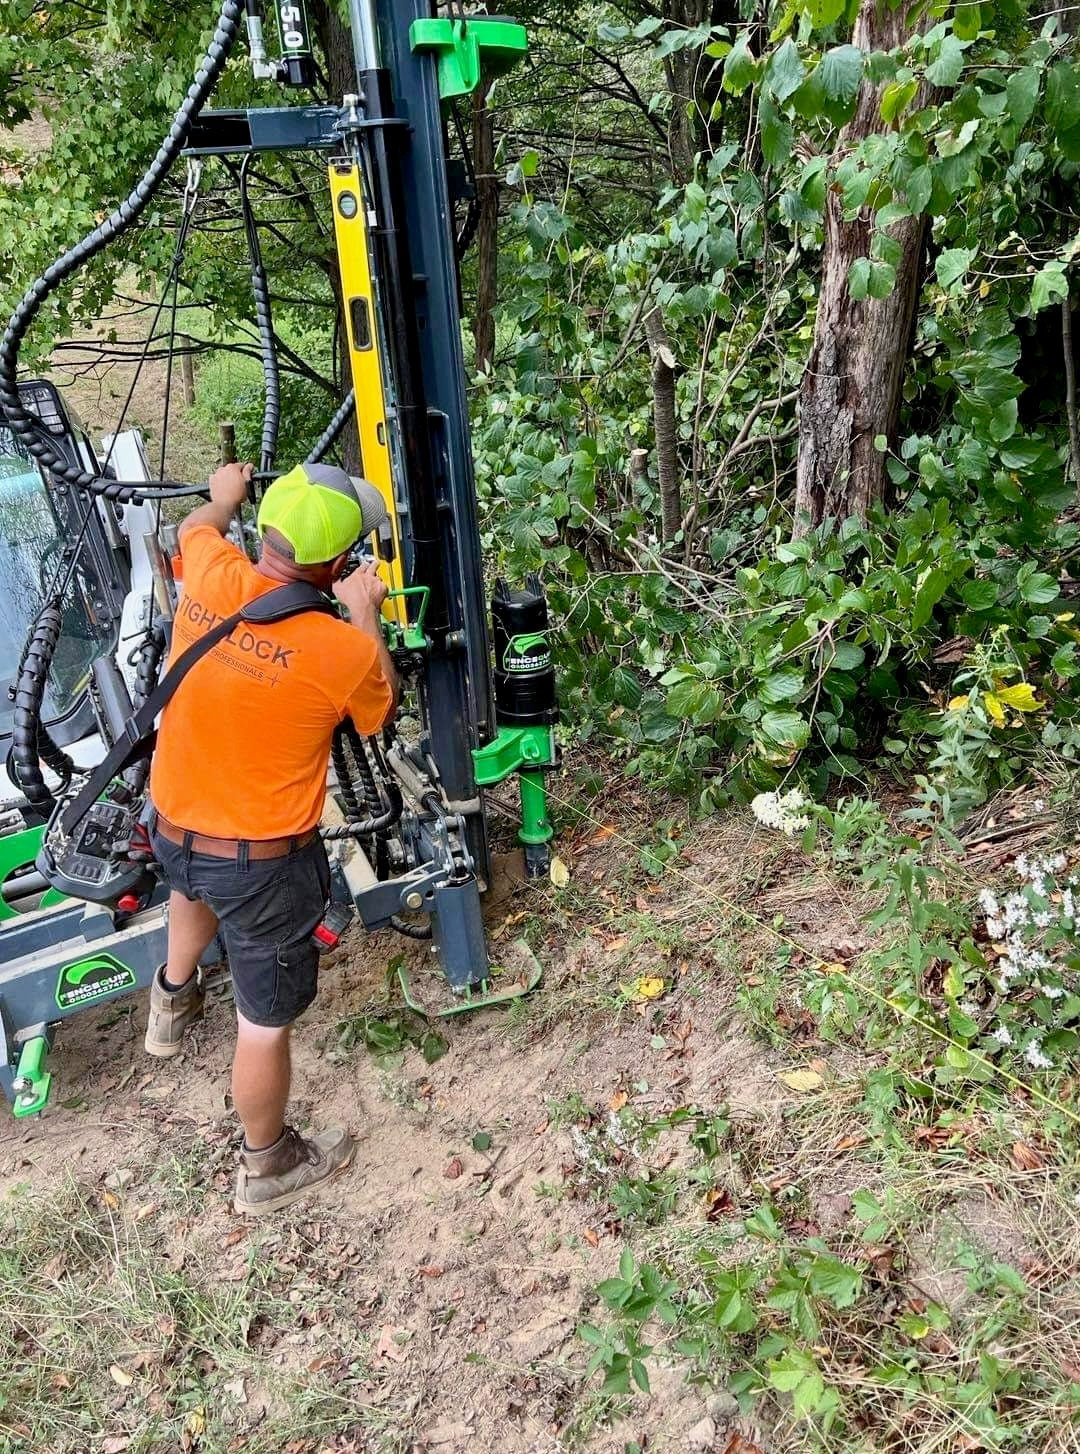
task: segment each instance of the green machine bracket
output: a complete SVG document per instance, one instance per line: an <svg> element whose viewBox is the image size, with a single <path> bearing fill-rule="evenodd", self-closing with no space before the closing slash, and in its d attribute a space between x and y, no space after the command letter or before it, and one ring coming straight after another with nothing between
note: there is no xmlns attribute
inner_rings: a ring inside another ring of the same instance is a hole
<svg viewBox="0 0 1080 1454"><path fill-rule="evenodd" d="M512 21L477 16L464 19L422 19L414 21L410 29L410 46L415 53L430 52L436 54L440 98L445 102L470 94L477 89L483 76L497 76L511 69L527 53L528 43L525 27Z"/></svg>
<svg viewBox="0 0 1080 1454"><path fill-rule="evenodd" d="M478 787L494 786L515 772L519 773L522 817L519 839L526 847L541 845L550 841L554 832L547 811L547 799L542 770L555 764L554 734L551 726L501 727L493 741L473 752L474 772Z"/></svg>
<svg viewBox="0 0 1080 1454"><path fill-rule="evenodd" d="M430 597L430 586L411 586L392 590L387 595L387 600L419 597L420 601L415 620L402 626L395 622L386 623L387 634L391 650L402 649L420 651L426 650L429 644L423 627Z"/></svg>
<svg viewBox="0 0 1080 1454"><path fill-rule="evenodd" d="M12 1086L15 1097L13 1111L15 1116L21 1118L43 1111L48 1101L52 1077L51 1073L45 1069L45 1061L49 1046L46 1036L36 1036L24 1042Z"/></svg>
<svg viewBox="0 0 1080 1454"><path fill-rule="evenodd" d="M42 825L0 838L0 884L19 870L33 867L46 829ZM41 899L41 907L51 907L64 902L64 896L51 888ZM0 896L0 923L18 917L18 910L13 908Z"/></svg>

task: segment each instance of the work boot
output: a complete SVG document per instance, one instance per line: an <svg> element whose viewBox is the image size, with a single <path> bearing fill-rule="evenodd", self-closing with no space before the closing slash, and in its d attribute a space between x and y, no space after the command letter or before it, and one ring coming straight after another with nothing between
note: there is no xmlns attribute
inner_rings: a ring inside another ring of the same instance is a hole
<svg viewBox="0 0 1080 1454"><path fill-rule="evenodd" d="M163 987L164 965L156 971L151 987L149 1017L144 1043L146 1052L154 1057L169 1058L178 1054L183 1047L183 1037L188 1027L202 1015L205 995L201 970L197 970L191 978L180 990L169 992Z"/></svg>
<svg viewBox="0 0 1080 1454"><path fill-rule="evenodd" d="M305 1140L294 1128L286 1127L281 1137L272 1146L258 1151L241 1149L234 1208L237 1212L258 1215L282 1209L310 1193L347 1167L353 1158L355 1143L347 1132L337 1127Z"/></svg>

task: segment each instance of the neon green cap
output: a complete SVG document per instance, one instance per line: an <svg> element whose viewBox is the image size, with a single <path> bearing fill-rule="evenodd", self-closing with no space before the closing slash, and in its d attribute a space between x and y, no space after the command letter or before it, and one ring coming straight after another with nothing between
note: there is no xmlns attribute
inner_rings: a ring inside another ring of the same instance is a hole
<svg viewBox="0 0 1080 1454"><path fill-rule="evenodd" d="M258 528L261 537L267 528L273 529L292 545L297 565L313 565L331 561L346 552L363 536L378 528L388 520L388 513L379 492L367 481L352 478L345 471L329 465L302 463L272 482L264 494L258 512Z"/></svg>

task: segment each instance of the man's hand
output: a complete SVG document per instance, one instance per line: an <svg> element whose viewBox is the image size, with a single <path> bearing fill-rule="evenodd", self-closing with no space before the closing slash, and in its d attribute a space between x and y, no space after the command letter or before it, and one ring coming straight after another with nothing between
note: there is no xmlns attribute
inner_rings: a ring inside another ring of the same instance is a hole
<svg viewBox="0 0 1080 1454"><path fill-rule="evenodd" d="M226 507L231 511L237 510L248 498L249 485L253 474L254 466L250 464L229 463L221 467L210 476L209 483L211 500L214 504Z"/></svg>
<svg viewBox="0 0 1080 1454"><path fill-rule="evenodd" d="M392 702L389 721L396 711L400 693L399 679L387 646L379 611L388 594L388 586L377 576L375 564L371 562L362 566L333 585L334 594L348 609L352 625L371 636L375 643L381 672L391 690Z"/></svg>
<svg viewBox="0 0 1080 1454"><path fill-rule="evenodd" d="M334 594L354 616L363 616L365 610L378 613L388 594L388 587L378 575L374 563L366 563L346 577L335 583L333 587Z"/></svg>

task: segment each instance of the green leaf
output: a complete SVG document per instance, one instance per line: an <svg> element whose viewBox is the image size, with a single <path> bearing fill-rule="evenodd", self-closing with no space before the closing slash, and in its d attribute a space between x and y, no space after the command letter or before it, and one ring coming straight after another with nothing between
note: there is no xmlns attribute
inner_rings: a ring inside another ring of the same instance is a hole
<svg viewBox="0 0 1080 1454"><path fill-rule="evenodd" d="M955 86L962 74L964 63L964 49L955 34L949 34L943 38L937 59L928 67L926 73L928 81L936 87L949 88Z"/></svg>
<svg viewBox="0 0 1080 1454"><path fill-rule="evenodd" d="M978 579L965 582L960 591L961 596L965 604L972 610L978 611L988 609L994 606L998 600L999 588L994 581L986 579Z"/></svg>
<svg viewBox="0 0 1080 1454"><path fill-rule="evenodd" d="M612 673L610 679L610 689L615 702L631 710L636 710L642 699L642 685L636 674L625 667L617 667Z"/></svg>
<svg viewBox="0 0 1080 1454"><path fill-rule="evenodd" d="M1080 75L1076 66L1061 61L1048 72L1046 87L1045 112L1047 122L1059 133L1068 132L1080 122Z"/></svg>
<svg viewBox="0 0 1080 1454"><path fill-rule="evenodd" d="M1045 605L1056 600L1060 593L1059 583L1047 573L1035 572L1024 578L1018 575L1020 594L1024 600L1030 604Z"/></svg>
<svg viewBox="0 0 1080 1454"><path fill-rule="evenodd" d="M894 82L887 86L882 93L880 104L880 113L883 120L889 124L893 123L915 97L918 91L918 80L912 79L906 82Z"/></svg>
<svg viewBox="0 0 1080 1454"><path fill-rule="evenodd" d="M1053 261L1043 266L1033 279L1030 297L1030 308L1032 313L1036 313L1053 304L1061 302L1069 296L1069 285L1064 263L1060 261Z"/></svg>
<svg viewBox="0 0 1080 1454"><path fill-rule="evenodd" d="M875 261L871 263L868 289L871 296L877 299L883 299L889 296L895 287L896 277L896 269L891 263Z"/></svg>
<svg viewBox="0 0 1080 1454"><path fill-rule="evenodd" d="M481 1131L476 1133L472 1139L471 1145L473 1150L477 1152L486 1152L492 1147L492 1137L490 1133Z"/></svg>
<svg viewBox="0 0 1080 1454"><path fill-rule="evenodd" d="M832 48L826 52L820 64L821 78L825 94L830 100L851 101L857 94L862 77L864 59L863 52L855 45L845 45Z"/></svg>
<svg viewBox="0 0 1080 1454"><path fill-rule="evenodd" d="M910 211L915 215L921 214L929 204L932 195L933 181L931 169L924 165L915 169L910 175L904 185L905 194Z"/></svg>
<svg viewBox="0 0 1080 1454"><path fill-rule="evenodd" d="M731 94L740 95L753 83L756 78L760 64L749 50L749 34L745 29L740 35L725 60L723 71L723 88Z"/></svg>
<svg viewBox="0 0 1080 1454"><path fill-rule="evenodd" d="M771 166L782 166L790 157L794 138L791 125L770 100L764 99L760 107L760 118L762 149L766 162Z"/></svg>
<svg viewBox="0 0 1080 1454"><path fill-rule="evenodd" d="M848 287L851 298L856 301L864 300L868 296L871 261L868 257L861 257L854 260L850 267L848 277Z"/></svg>
<svg viewBox="0 0 1080 1454"><path fill-rule="evenodd" d="M796 699L803 690L804 682L802 674L796 670L790 669L773 673L762 682L759 691L760 698L769 705Z"/></svg>
<svg viewBox="0 0 1080 1454"><path fill-rule="evenodd" d="M831 1256L818 1256L810 1268L810 1283L812 1291L817 1295L825 1298L839 1309L850 1307L857 1299L861 1290L862 1278L858 1269Z"/></svg>
<svg viewBox="0 0 1080 1454"><path fill-rule="evenodd" d="M956 37L962 40L973 40L978 37L981 27L981 15L980 4L972 0L957 0L953 22L953 31Z"/></svg>
<svg viewBox="0 0 1080 1454"><path fill-rule="evenodd" d="M962 278L970 266L976 254L976 249L954 248L945 250L936 258L935 269L938 282L942 287L947 288Z"/></svg>
<svg viewBox="0 0 1080 1454"><path fill-rule="evenodd" d="M807 745L810 730L808 723L795 711L774 711L765 712L761 720L760 727L765 736L778 745L791 750L799 750Z"/></svg>
<svg viewBox="0 0 1080 1454"><path fill-rule="evenodd" d="M809 19L814 28L824 28L837 22L843 15L847 7L847 0L803 0L802 9Z"/></svg>
<svg viewBox="0 0 1080 1454"><path fill-rule="evenodd" d="M775 98L778 103L782 103L798 89L805 77L805 68L795 44L789 36L771 56L766 67L764 79L764 88Z"/></svg>
<svg viewBox="0 0 1080 1454"><path fill-rule="evenodd" d="M1030 119L1034 112L1040 90L1040 73L1035 67L1026 67L1011 74L1006 85L1007 111L1010 119L1018 128L1022 128Z"/></svg>
<svg viewBox="0 0 1080 1454"><path fill-rule="evenodd" d="M914 597L910 624L912 629L917 631L926 626L930 619L933 609L943 596L950 582L950 574L940 567L932 567L922 573Z"/></svg>

